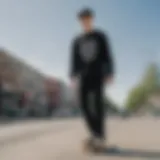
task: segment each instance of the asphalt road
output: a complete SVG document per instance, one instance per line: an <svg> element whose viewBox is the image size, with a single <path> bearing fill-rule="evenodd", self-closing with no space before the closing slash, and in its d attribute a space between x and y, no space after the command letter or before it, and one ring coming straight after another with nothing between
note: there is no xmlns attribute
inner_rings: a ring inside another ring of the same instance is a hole
<svg viewBox="0 0 160 160"><path fill-rule="evenodd" d="M86 153L82 150L82 145L83 139L87 138L87 131L83 122L79 119L48 120L34 121L30 121L21 123L17 123L9 125L2 125L0 128L0 160L107 160L135 160L149 160L160 159L160 119L157 119L144 117L142 118L136 118L126 119L112 118L108 121L107 125L108 135L107 134L108 140L109 150L101 154L97 155Z"/></svg>

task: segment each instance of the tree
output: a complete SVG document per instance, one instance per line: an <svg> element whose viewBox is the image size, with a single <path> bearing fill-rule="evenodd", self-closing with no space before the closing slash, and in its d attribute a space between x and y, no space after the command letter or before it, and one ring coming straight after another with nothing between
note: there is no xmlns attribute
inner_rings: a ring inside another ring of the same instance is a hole
<svg viewBox="0 0 160 160"><path fill-rule="evenodd" d="M131 90L126 103L127 109L131 110L135 110L139 107L144 104L146 99L147 99L147 93L145 87L141 86L138 86L136 87Z"/></svg>
<svg viewBox="0 0 160 160"><path fill-rule="evenodd" d="M159 89L158 74L159 71L157 65L153 63L149 65L145 72L144 77L140 83L130 91L130 92L127 99L126 104L127 109L132 110L137 109L143 105L146 101L148 97L158 89Z"/></svg>
<svg viewBox="0 0 160 160"><path fill-rule="evenodd" d="M147 88L146 89L150 94L153 90L153 93L158 87L159 89L159 85L158 78L159 80L158 76L159 78L158 72L159 74L159 69L157 65L153 63L151 64L150 64L145 73L144 78L143 77L141 84L145 87L143 88Z"/></svg>

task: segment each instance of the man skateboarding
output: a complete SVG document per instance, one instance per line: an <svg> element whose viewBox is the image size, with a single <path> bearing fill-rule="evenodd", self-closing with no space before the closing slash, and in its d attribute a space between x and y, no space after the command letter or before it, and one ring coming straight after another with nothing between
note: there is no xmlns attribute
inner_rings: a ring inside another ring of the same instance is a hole
<svg viewBox="0 0 160 160"><path fill-rule="evenodd" d="M82 9L78 14L78 18L81 24L83 29L83 33L74 39L72 46L71 54L71 77L72 85L76 83L79 78L79 92L81 107L85 120L90 132L90 137L85 143L85 147L90 148L95 148L99 150L104 148L105 133L104 120L105 112L103 104L103 93L104 85L112 82L113 76L113 65L111 53L108 38L102 31L95 29L93 24L94 18L94 12L90 9ZM91 108L94 109L94 113L91 111L88 97L91 92L94 96L94 99L92 99L94 106Z"/></svg>

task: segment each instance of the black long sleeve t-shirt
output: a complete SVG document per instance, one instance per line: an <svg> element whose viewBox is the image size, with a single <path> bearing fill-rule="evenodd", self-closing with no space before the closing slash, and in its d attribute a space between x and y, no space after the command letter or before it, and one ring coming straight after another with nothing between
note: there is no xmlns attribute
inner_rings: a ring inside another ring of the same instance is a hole
<svg viewBox="0 0 160 160"><path fill-rule="evenodd" d="M71 65L70 76L73 77L77 76L86 77L98 78L113 75L114 70L113 67L112 53L111 52L108 38L107 37L103 32L99 31L92 31L92 32L82 35L74 40L72 45L71 54Z"/></svg>

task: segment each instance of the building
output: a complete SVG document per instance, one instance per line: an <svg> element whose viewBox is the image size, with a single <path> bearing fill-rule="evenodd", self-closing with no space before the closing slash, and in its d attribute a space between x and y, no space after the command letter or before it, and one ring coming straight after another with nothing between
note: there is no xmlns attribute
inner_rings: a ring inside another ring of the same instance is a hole
<svg viewBox="0 0 160 160"><path fill-rule="evenodd" d="M18 66L16 66L10 57L7 53L7 52L1 49L0 52L0 82L2 86L8 89L8 88L13 89L18 89L20 86L18 80L19 82L19 75L20 77L18 70Z"/></svg>
<svg viewBox="0 0 160 160"><path fill-rule="evenodd" d="M45 78L45 76L41 73L32 67L21 60L11 55L7 50L1 49L0 50L0 80L2 81L4 88L6 85L8 89L17 90L22 90L35 92L42 89Z"/></svg>

